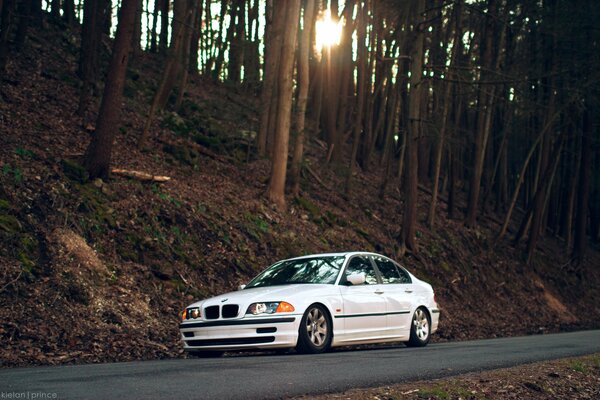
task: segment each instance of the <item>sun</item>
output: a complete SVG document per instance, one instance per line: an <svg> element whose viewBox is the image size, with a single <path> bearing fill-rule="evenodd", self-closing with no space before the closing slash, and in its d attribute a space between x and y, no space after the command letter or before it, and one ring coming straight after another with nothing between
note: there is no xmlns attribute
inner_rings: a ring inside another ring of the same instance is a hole
<svg viewBox="0 0 600 400"><path fill-rule="evenodd" d="M342 24L338 21L332 20L329 10L326 10L320 18L316 22L315 28L316 30L316 45L319 50L339 44L341 39L342 29Z"/></svg>

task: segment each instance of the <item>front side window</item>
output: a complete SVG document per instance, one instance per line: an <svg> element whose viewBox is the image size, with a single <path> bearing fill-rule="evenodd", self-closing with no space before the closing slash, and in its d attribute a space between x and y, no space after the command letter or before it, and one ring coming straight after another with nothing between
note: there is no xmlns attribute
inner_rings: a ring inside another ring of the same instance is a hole
<svg viewBox="0 0 600 400"><path fill-rule="evenodd" d="M329 257L315 257L281 261L273 265L261 273L248 284L245 288L272 286L290 284L334 284L338 276L345 259L343 256L331 256Z"/></svg>
<svg viewBox="0 0 600 400"><path fill-rule="evenodd" d="M346 278L348 276L355 273L364 273L366 277L365 284L377 284L377 277L374 269L369 259L365 257L359 256L354 256L349 262L342 280L341 284L349 285L349 284Z"/></svg>

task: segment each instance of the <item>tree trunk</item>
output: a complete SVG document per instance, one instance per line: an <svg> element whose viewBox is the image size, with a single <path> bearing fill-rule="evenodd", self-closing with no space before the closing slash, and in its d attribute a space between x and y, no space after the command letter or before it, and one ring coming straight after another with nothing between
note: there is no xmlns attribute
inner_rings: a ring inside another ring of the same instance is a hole
<svg viewBox="0 0 600 400"><path fill-rule="evenodd" d="M191 74L197 75L199 70L198 60L199 56L199 43L201 35L202 23L203 5L203 1L199 1L196 6L195 15L193 22L193 29L191 33L189 52L189 61L188 63L189 67L188 69Z"/></svg>
<svg viewBox="0 0 600 400"><path fill-rule="evenodd" d="M345 193L348 195L351 189L351 184L356 165L360 138L364 125L364 107L366 99L367 71L367 61L368 55L366 46L358 46L357 53L357 86L356 111L353 132L353 136L352 147L349 166L345 187ZM367 4L358 1L357 30L358 43L365 43L366 38L368 10Z"/></svg>
<svg viewBox="0 0 600 400"><path fill-rule="evenodd" d="M419 21L416 25L417 33L414 47L411 52L411 72L410 83L409 116L407 139L407 150L408 154L405 191L406 195L404 207L403 222L400 237L399 250L401 257L409 250L416 254L418 250L415 238L417 218L418 188L418 148L422 122L422 112L421 108L423 93L423 79L424 29L422 25L425 20L425 0L418 0L417 19Z"/></svg>
<svg viewBox="0 0 600 400"><path fill-rule="evenodd" d="M305 132L305 121L306 109L309 85L309 58L311 35L314 24L314 20L315 0L307 0L304 7L303 28L299 44L300 48L297 72L299 89L298 94L296 120L296 137L290 173L292 192L293 196L298 196L300 188L300 171L302 166Z"/></svg>
<svg viewBox="0 0 600 400"><path fill-rule="evenodd" d="M63 18L67 25L72 26L74 25L76 16L75 15L75 5L74 0L63 0Z"/></svg>
<svg viewBox="0 0 600 400"><path fill-rule="evenodd" d="M581 158L577 196L577 212L575 220L573 257L578 265L582 264L585 255L587 244L586 230L587 226L589 202L590 184L591 157L592 137L592 122L589 108L586 108L583 113L583 127L581 143ZM586 106L590 107L591 102L586 102Z"/></svg>
<svg viewBox="0 0 600 400"><path fill-rule="evenodd" d="M499 234L497 240L503 238L507 231L509 223L517 201L521 187L524 181L528 165L537 146L543 137L553 124L554 121L562 110L559 110L550 118L536 139L532 144L530 149L525 159L522 167L518 175L518 178L508 210L505 216L504 221Z"/></svg>
<svg viewBox="0 0 600 400"><path fill-rule="evenodd" d="M223 39L223 34L225 17L227 14L229 0L221 0L221 7L219 23L219 32L217 42L218 45L215 60L214 70L212 72L214 81L220 78L225 57L225 53L228 49L229 41Z"/></svg>
<svg viewBox="0 0 600 400"><path fill-rule="evenodd" d="M18 50L20 51L23 47L26 40L31 18L31 0L22 0L19 6L19 21L16 34L15 43Z"/></svg>
<svg viewBox="0 0 600 400"><path fill-rule="evenodd" d="M161 6L161 27L159 41L159 53L163 55L167 55L167 50L169 47L168 43L169 23L169 18L170 0L154 0L157 1L162 1Z"/></svg>
<svg viewBox="0 0 600 400"><path fill-rule="evenodd" d="M277 80L279 64L279 60L281 53L281 46L285 17L285 9L282 7L276 7L273 1L271 8L271 13L267 13L267 28L265 48L265 59L263 85L261 96L261 109L259 131L257 135L257 145L259 157L264 157L267 152L267 144L269 133L271 129L270 120L270 116L276 114L276 109L271 107L277 97Z"/></svg>
<svg viewBox="0 0 600 400"><path fill-rule="evenodd" d="M109 174L113 140L120 118L121 102L130 50L131 40L133 33L133 26L137 5L137 0L122 0L122 3L118 26L104 92L96 125L96 130L91 142L86 151L84 165L92 179L98 177L107 178Z"/></svg>
<svg viewBox="0 0 600 400"><path fill-rule="evenodd" d="M442 116L442 124L439 135L439 140L437 145L435 158L432 195L428 218L428 224L430 228L433 228L435 216L435 212L438 194L440 174L447 127L449 123L449 114L451 105L452 83L446 81L446 89L444 97L444 102ZM461 5L459 0L454 6L454 33L453 46L449 66L446 72L450 77L450 69L456 66L459 50L460 52L460 39L462 38L461 19Z"/></svg>
<svg viewBox="0 0 600 400"><path fill-rule="evenodd" d="M154 0L154 6L152 22L150 42L150 52L156 53L158 48L157 45L158 40L157 33L158 19L160 8L161 10L163 0Z"/></svg>
<svg viewBox="0 0 600 400"><path fill-rule="evenodd" d="M298 29L300 8L300 0L288 0L285 5L281 2L275 2L274 9L286 7L285 18L285 25L286 29L281 46L280 66L278 72L279 101L277 105L277 115L275 129L273 159L271 169L271 174L267 196L279 209L285 209L285 198L284 194L288 153L288 148L292 101L294 56Z"/></svg>
<svg viewBox="0 0 600 400"><path fill-rule="evenodd" d="M193 26L198 8L198 2L194 0L187 0L187 4L186 7L187 11L184 23L184 31L179 58L180 65L179 70L180 74L178 84L178 92L175 103L175 110L180 110L186 88L189 71L191 44L193 32Z"/></svg>
<svg viewBox="0 0 600 400"><path fill-rule="evenodd" d="M101 0L85 0L84 5L84 14L81 37L81 47L79 63L79 73L82 83L77 114L85 119L86 114L91 98L93 97L94 91L99 74L99 48L102 33L101 29L102 13Z"/></svg>
<svg viewBox="0 0 600 400"><path fill-rule="evenodd" d="M186 0L178 0L174 3L175 7L175 16L173 20L173 32L177 33L172 40L167 61L159 87L156 92L147 117L146 122L138 143L138 148L144 148L148 136L150 127L156 112L165 107L175 84L178 73L183 67L181 59L182 48L184 44L184 36L186 29L186 21L193 11L187 7ZM186 64L185 69L188 69Z"/></svg>
<svg viewBox="0 0 600 400"><path fill-rule="evenodd" d="M1 10L0 21L0 83L5 73L7 61L8 61L9 49L8 43L13 23L13 16L15 4L15 0L5 0Z"/></svg>
<svg viewBox="0 0 600 400"><path fill-rule="evenodd" d="M547 166L543 179L539 182L538 189L534 201L531 213L531 226L527 248L527 265L531 264L532 258L540 233L540 228L546 200L552 186L559 161L563 143L563 134L555 145L555 149L552 155L552 164ZM527 215L524 219L528 219Z"/></svg>
<svg viewBox="0 0 600 400"><path fill-rule="evenodd" d="M138 57L142 50L141 46L142 30L142 22L143 4L143 0L138 0L136 16L134 23L134 31L132 39L132 54L131 56L133 62L134 58Z"/></svg>
<svg viewBox="0 0 600 400"><path fill-rule="evenodd" d="M479 95L479 103L480 109L478 117L478 126L475 135L475 139L473 165L473 171L470 182L467 214L465 224L470 227L475 227L478 208L481 180L490 129L492 110L494 102L494 98L495 86L491 89L491 93L487 93L481 84L480 86ZM486 69L492 69L493 63L492 59L493 55L494 31L494 27L496 15L496 0L490 0L488 4L488 11L485 34L485 40L483 58L482 62L484 69L481 73L481 80L484 81L489 78L489 73L486 73ZM501 46L498 53L498 59L500 53Z"/></svg>

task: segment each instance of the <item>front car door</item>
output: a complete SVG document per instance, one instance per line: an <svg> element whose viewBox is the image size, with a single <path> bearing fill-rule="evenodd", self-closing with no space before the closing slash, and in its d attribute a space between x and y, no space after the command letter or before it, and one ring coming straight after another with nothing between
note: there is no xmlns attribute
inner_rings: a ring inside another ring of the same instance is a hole
<svg viewBox="0 0 600 400"><path fill-rule="evenodd" d="M339 288L343 303L343 309L335 315L335 323L340 329L336 329L335 343L349 343L365 342L386 336L387 321L386 312L386 301L382 296L382 291L378 276L368 256L364 255L357 255L351 257L347 262L345 270L339 282ZM366 277L365 283L361 285L351 285L345 277L353 273L364 273Z"/></svg>

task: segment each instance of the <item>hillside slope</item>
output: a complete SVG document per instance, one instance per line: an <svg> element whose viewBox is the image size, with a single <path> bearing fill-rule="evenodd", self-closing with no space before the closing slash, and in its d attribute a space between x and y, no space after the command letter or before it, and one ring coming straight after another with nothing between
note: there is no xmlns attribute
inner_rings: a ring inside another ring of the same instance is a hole
<svg viewBox="0 0 600 400"><path fill-rule="evenodd" d="M116 141L113 166L172 177L166 184L146 183L116 176L108 182L88 180L78 165L94 127L76 116L78 94L77 62L78 34L57 29L51 34L32 31L24 51L8 64L8 73L0 87L0 366L131 360L182 356L177 327L181 308L193 300L235 288L269 264L281 258L324 251L367 250L394 256L401 218L402 192L395 181L384 199L378 197L378 171L357 174L352 194L342 195L344 166L322 166L325 150L314 140L308 144L308 162L319 175L305 175L300 198L290 199L287 213L277 212L264 198L269 168L268 161L254 159L251 137L257 128L258 99L256 93L194 77L180 113L164 112L153 125L149 149L141 152L135 145L160 75L160 61L144 54L129 69L121 126ZM555 238L544 237L531 269L521 261L522 249L507 242L496 243L497 216L482 217L478 229L466 229L461 221L446 219L442 202L434 232L423 226L417 230L421 253L400 260L412 273L432 283L442 310L441 328L434 340L450 340L524 334L600 326L598 251L590 250L583 282L577 279L564 254L564 243ZM424 218L430 196L423 190L420 213Z"/></svg>

